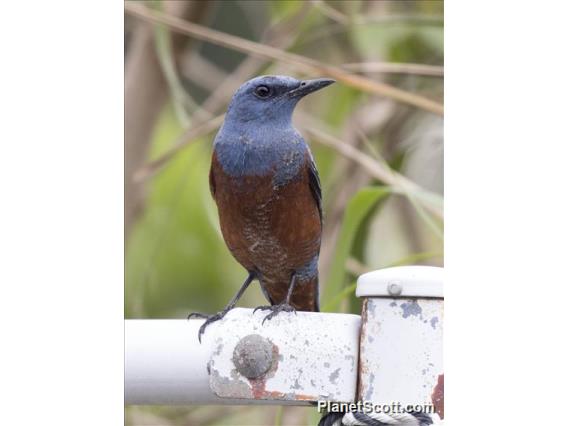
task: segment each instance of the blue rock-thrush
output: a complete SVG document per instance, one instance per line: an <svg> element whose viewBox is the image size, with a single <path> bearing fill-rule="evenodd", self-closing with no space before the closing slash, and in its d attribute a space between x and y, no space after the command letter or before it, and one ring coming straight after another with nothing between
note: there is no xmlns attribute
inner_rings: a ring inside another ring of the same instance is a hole
<svg viewBox="0 0 568 426"><path fill-rule="evenodd" d="M292 114L300 98L335 82L331 79L299 80L285 76L261 76L248 81L236 91L228 108L224 122L215 139L210 174L210 188L217 205L222 233L229 250L235 258L249 273L247 278L231 301L222 311L209 317L195 313L189 316L207 318L199 331L199 339L209 324L222 318L236 303L253 280L257 279L270 305L257 308L271 311L264 320L269 320L282 311L319 311L318 292L318 262L322 229L322 197L319 177L310 149L300 134L292 125Z"/></svg>

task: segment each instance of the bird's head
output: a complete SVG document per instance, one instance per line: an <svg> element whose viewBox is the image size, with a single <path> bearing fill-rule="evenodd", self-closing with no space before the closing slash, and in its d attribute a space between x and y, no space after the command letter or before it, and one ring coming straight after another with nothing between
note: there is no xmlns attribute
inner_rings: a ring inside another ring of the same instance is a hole
<svg viewBox="0 0 568 426"><path fill-rule="evenodd" d="M299 80L286 76L273 76L269 75L254 78L246 82L236 91L228 108L226 121L230 120L234 123L247 123L276 125L290 123L293 111L299 100L309 94L334 83L332 79Z"/></svg>

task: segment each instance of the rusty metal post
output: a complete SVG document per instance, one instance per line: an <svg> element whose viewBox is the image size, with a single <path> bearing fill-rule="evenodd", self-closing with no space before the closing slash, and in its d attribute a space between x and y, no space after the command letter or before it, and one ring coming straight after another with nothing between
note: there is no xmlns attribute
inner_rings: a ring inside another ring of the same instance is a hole
<svg viewBox="0 0 568 426"><path fill-rule="evenodd" d="M434 408L436 413L443 419L443 375L442 352L443 314L443 295L442 268L422 266L407 266L391 268L375 271L362 275L358 280L356 295L363 298L359 375L358 400L387 405L395 404L404 407L411 405Z"/></svg>

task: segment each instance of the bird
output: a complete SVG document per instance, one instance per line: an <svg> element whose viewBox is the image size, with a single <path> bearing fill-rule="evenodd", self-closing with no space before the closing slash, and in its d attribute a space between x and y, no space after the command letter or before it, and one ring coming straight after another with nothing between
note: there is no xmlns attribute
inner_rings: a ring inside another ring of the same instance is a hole
<svg viewBox="0 0 568 426"><path fill-rule="evenodd" d="M305 80L279 75L265 75L248 80L235 92L229 104L223 123L214 140L209 180L210 191L217 206L220 225L224 240L233 257L247 270L248 275L236 294L221 312L209 316L199 313L191 313L188 318L206 318L198 333L199 340L210 324L221 319L233 308L252 282L258 279L262 292L270 304L255 309L271 311L263 318L263 323L282 312L319 311L318 261L322 234L322 193L319 175L310 148L292 122L293 111L302 98L335 82L328 78Z"/></svg>

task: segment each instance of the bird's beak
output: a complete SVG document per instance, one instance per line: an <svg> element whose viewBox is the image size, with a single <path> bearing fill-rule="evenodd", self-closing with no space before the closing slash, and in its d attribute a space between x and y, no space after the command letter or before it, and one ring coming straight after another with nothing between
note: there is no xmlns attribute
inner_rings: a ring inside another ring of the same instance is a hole
<svg viewBox="0 0 568 426"><path fill-rule="evenodd" d="M292 98L300 98L304 96L328 86L336 81L332 79L323 78L319 79L307 80L302 81L299 87L288 92L288 96Z"/></svg>

